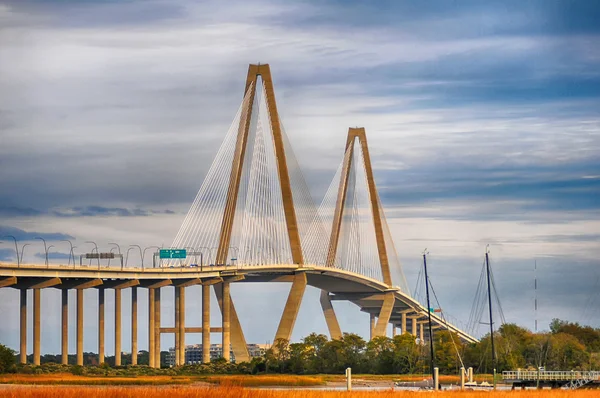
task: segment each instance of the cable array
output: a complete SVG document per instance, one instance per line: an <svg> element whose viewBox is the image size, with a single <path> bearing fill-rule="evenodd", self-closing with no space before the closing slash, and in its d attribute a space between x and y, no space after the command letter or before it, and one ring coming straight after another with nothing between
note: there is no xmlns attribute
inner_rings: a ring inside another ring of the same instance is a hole
<svg viewBox="0 0 600 398"><path fill-rule="evenodd" d="M346 194L342 211L339 239L335 256L334 267L357 273L381 281L383 278L377 243L371 198L365 164L365 157L359 141L355 139L347 149L330 185L318 210L318 219L328 231L326 242L330 243L330 236L341 186L344 180L344 165L349 165L348 170ZM395 247L379 196L373 199L379 204L379 217L381 221L385 246L393 284L401 289L405 294L411 295ZM328 253L329 243L325 249L324 254ZM327 259L324 255L323 261Z"/></svg>
<svg viewBox="0 0 600 398"><path fill-rule="evenodd" d="M197 263L198 253L203 264L215 264L224 219L232 220L229 249L226 262L240 267L277 264L292 264L292 258L286 218L284 210L275 141L265 88L261 80L257 80L256 87L250 86L215 158L172 244L171 248L184 248L195 254L186 259L164 261L161 265L176 266ZM345 164L349 164L346 197L342 208L339 239L332 266L382 281L383 277L375 230L374 217L381 219L384 240L394 284L408 295L409 291L379 197L371 198L362 147L355 139L352 148L348 148L320 206L316 206L283 125L280 122L284 153L280 155L285 159L289 176L296 219L305 264L324 266L327 262L333 220L338 200L339 184ZM237 196L228 198L235 190L231 180L233 176L239 176ZM379 204L379 214L373 215L372 199ZM235 155L243 151L242 164L235 163ZM245 144L243 139L245 126L249 126Z"/></svg>

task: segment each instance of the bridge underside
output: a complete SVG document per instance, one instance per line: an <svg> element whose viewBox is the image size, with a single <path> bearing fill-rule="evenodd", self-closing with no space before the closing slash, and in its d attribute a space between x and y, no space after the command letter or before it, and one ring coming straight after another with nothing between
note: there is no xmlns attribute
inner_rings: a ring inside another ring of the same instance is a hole
<svg viewBox="0 0 600 398"><path fill-rule="evenodd" d="M305 284L322 290L321 302L332 339L339 338L341 333L331 301L349 301L358 306L360 310L371 315L371 337L385 335L388 324L399 327L402 333L410 333L423 340L428 339L424 325L427 318L427 310L419 303L398 289L390 289L382 282L340 269L316 266L279 265L267 266L229 266L194 268L157 268L147 269L133 268L79 267L53 266L49 268L38 265L26 265L4 264L0 263L0 287L10 287L18 289L40 289L53 287L60 289L83 289L90 288L118 290L137 287L159 291L161 287L172 286L179 288L196 285L214 286L216 290L231 283L258 283L293 282L291 293L296 285L301 287L296 292L296 297L290 294L276 337L289 339L303 295L302 283L305 279ZM464 342L474 342L478 340L451 324L447 323L436 314L432 314L433 328L454 331ZM244 358L244 352L238 347L237 357ZM237 333L232 330L232 347ZM231 318L232 323L236 323L237 314ZM232 302L231 307L235 310Z"/></svg>

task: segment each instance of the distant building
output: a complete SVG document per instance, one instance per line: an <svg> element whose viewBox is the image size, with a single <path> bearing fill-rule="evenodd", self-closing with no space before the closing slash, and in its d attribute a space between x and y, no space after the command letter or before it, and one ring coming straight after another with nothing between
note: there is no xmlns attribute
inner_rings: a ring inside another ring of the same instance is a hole
<svg viewBox="0 0 600 398"><path fill-rule="evenodd" d="M202 344L195 344L185 346L185 364L198 364L202 363ZM270 345L264 344L248 344L247 347L250 358L263 356ZM223 357L223 351L222 344L211 344L210 349L210 355L211 361ZM168 360L169 366L175 366L175 347L169 348L167 360ZM235 356L232 350L230 353L231 361L235 363Z"/></svg>

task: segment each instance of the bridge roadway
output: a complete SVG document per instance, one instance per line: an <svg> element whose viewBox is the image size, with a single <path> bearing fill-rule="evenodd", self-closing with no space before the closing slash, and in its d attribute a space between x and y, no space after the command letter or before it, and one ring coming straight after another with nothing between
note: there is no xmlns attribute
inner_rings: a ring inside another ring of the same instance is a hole
<svg viewBox="0 0 600 398"><path fill-rule="evenodd" d="M0 263L0 287L10 287L25 291L29 289L39 290L43 288L74 289L96 288L102 291L107 288L119 291L124 288L147 288L155 291L160 301L160 287L173 286L183 288L194 285L201 285L205 286L243 282L294 282L297 275L306 275L306 284L322 290L321 303L331 334L335 334L331 327L328 312L332 313L335 318L331 301L342 300L349 301L360 307L361 311L369 313L371 318L371 337L373 337L377 318L386 302L385 297L392 293L394 298L389 321L393 326L394 335L398 326L402 333L408 332L419 337L422 342L429 337L425 325L427 321L427 309L416 301L397 288L390 288L383 283L365 276L340 269L320 266L274 265L249 266L237 265L170 268L166 267L152 268L123 268L115 266L95 265L87 266L45 265ZM456 333L464 342L476 342L477 339L444 320L436 314L432 313L432 321L434 329L445 329ZM202 328L185 328L181 320L181 334L201 332ZM176 328L160 328L159 333L177 333ZM40 337L34 334L34 356L40 354L35 339ZM184 357L184 338L179 343L182 361ZM225 332L225 328L210 328L212 332ZM237 321L237 315L232 314L232 332L235 327L233 323ZM174 304L183 309L185 299ZM156 320L160 326L160 313L155 313ZM220 306L223 299L215 289ZM34 317L36 299L34 295ZM176 298L180 290L176 288ZM23 301L20 309L23 313ZM99 350L103 350L102 342Z"/></svg>

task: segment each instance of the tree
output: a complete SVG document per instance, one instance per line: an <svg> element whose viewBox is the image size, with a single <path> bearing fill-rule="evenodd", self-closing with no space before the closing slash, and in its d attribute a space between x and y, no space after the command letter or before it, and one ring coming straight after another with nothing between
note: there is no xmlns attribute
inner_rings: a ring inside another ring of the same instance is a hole
<svg viewBox="0 0 600 398"><path fill-rule="evenodd" d="M371 372L382 374L389 374L394 372L394 345L392 339L382 336L374 338L366 344L366 357L371 369L367 369Z"/></svg>
<svg viewBox="0 0 600 398"><path fill-rule="evenodd" d="M14 372L15 368L15 355L14 351L9 348L5 346L0 344L0 374L3 373Z"/></svg>
<svg viewBox="0 0 600 398"><path fill-rule="evenodd" d="M583 370L589 362L589 356L584 345L574 336L566 333L558 333L552 335L550 339L550 348L547 366L553 370L571 370L575 369L579 370Z"/></svg>
<svg viewBox="0 0 600 398"><path fill-rule="evenodd" d="M400 335L395 336L393 340L394 348L394 373L406 374L415 373L418 367L422 354L421 346L416 343L416 337L408 333L405 333Z"/></svg>

